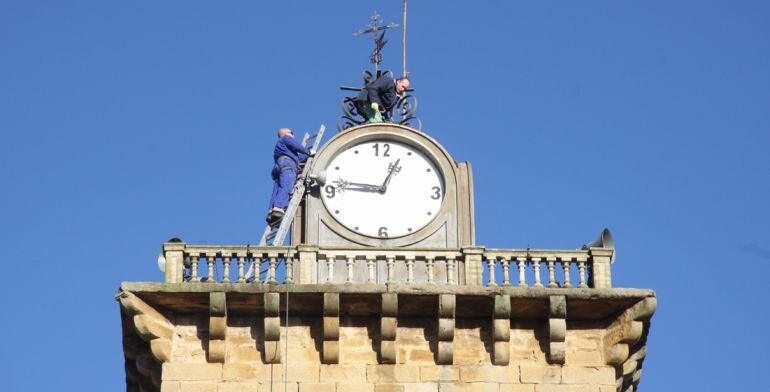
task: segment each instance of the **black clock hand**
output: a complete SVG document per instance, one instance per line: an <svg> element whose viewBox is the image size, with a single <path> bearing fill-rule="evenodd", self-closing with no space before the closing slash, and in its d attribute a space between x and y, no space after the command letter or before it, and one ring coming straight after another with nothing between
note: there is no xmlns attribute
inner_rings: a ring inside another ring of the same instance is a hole
<svg viewBox="0 0 770 392"><path fill-rule="evenodd" d="M400 161L400 159L396 159L398 160L389 168L389 172L382 185L379 190L381 193L385 193L387 189L387 187L393 175L401 169L398 165Z"/></svg>
<svg viewBox="0 0 770 392"><path fill-rule="evenodd" d="M352 190L359 191L378 192L380 191L380 187L376 185L366 184L361 183L349 182L341 179L333 182L336 182L338 190Z"/></svg>

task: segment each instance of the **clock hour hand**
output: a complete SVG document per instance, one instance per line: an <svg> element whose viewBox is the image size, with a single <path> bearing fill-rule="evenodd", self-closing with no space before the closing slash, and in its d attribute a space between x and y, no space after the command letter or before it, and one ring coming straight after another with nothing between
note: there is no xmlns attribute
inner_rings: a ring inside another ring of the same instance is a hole
<svg viewBox="0 0 770 392"><path fill-rule="evenodd" d="M398 159L392 164L388 167L389 172L383 183L378 190L382 193L386 193L387 187L393 175L401 170L401 167L398 166L400 159Z"/></svg>
<svg viewBox="0 0 770 392"><path fill-rule="evenodd" d="M380 192L380 187L376 185L367 184L352 182L347 181L343 179L334 181L338 190L349 190L371 192Z"/></svg>

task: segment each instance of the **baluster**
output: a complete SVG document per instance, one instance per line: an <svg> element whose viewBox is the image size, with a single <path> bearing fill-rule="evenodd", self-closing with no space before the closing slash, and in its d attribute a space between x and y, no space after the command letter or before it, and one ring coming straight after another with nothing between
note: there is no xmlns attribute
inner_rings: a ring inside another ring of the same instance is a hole
<svg viewBox="0 0 770 392"><path fill-rule="evenodd" d="M241 256L239 255L237 259L238 267L238 275L237 282L240 283L244 283L245 281L244 273L244 269L246 261L246 257L245 256Z"/></svg>
<svg viewBox="0 0 770 392"><path fill-rule="evenodd" d="M435 284L434 277L434 257L432 256L426 256L426 265L428 277L427 278L427 284Z"/></svg>
<svg viewBox="0 0 770 392"><path fill-rule="evenodd" d="M198 281L198 263L199 257L196 253L195 255L191 255L191 276L190 281L194 282Z"/></svg>
<svg viewBox="0 0 770 392"><path fill-rule="evenodd" d="M286 267L286 275L285 279L284 284L292 284L293 282L293 255L290 251L285 255Z"/></svg>
<svg viewBox="0 0 770 392"><path fill-rule="evenodd" d="M231 257L229 256L224 256L224 253L223 256L223 274L222 283L229 283L231 282L230 277L230 269Z"/></svg>
<svg viewBox="0 0 770 392"><path fill-rule="evenodd" d="M407 283L409 284L413 284L414 282L414 266L415 260L414 255L410 255L406 256L407 278Z"/></svg>
<svg viewBox="0 0 770 392"><path fill-rule="evenodd" d="M488 287L492 287L497 286L495 275L496 261L497 257L495 256L488 256L486 261L487 261L488 268L489 272L489 281L487 285Z"/></svg>
<svg viewBox="0 0 770 392"><path fill-rule="evenodd" d="M572 286L570 282L570 273L569 269L570 269L571 258L562 258L561 264L562 264L563 271L564 275L564 283L561 287L567 288L571 288Z"/></svg>
<svg viewBox="0 0 770 392"><path fill-rule="evenodd" d="M456 261L453 255L452 257L448 257L446 262L447 264L447 284L450 285L455 285L455 266Z"/></svg>
<svg viewBox="0 0 770 392"><path fill-rule="evenodd" d="M206 279L207 282L211 283L215 282L214 275L214 268L216 260L216 253L211 253L207 254L207 275L208 275Z"/></svg>
<svg viewBox="0 0 770 392"><path fill-rule="evenodd" d="M509 276L509 262L508 258L503 256L502 258L501 256L501 261L503 272L503 281L502 286L511 286L511 284Z"/></svg>
<svg viewBox="0 0 770 392"><path fill-rule="evenodd" d="M395 270L394 266L395 262L395 256L389 255L387 257L386 255L387 275L387 279L386 283L394 283L395 275Z"/></svg>
<svg viewBox="0 0 770 392"><path fill-rule="evenodd" d="M538 257L533 257L531 259L534 269L535 282L533 286L536 287L543 287L543 284L541 283L540 270L541 266L542 258Z"/></svg>
<svg viewBox="0 0 770 392"><path fill-rule="evenodd" d="M578 259L579 279L579 285L578 287L582 288L586 288L589 286L586 284L585 275L585 260L581 259Z"/></svg>
<svg viewBox="0 0 770 392"><path fill-rule="evenodd" d="M278 254L268 254L269 265L268 274L265 283L275 285L278 283L276 279L276 274L277 258Z"/></svg>
<svg viewBox="0 0 770 392"><path fill-rule="evenodd" d="M347 259L347 276L346 283L353 283L353 269L355 260L355 256L348 256Z"/></svg>
<svg viewBox="0 0 770 392"><path fill-rule="evenodd" d="M549 282L547 286L547 287L551 288L555 288L559 286L556 282L555 277L555 271L554 266L556 259L552 257L548 257L547 260L547 266L549 273Z"/></svg>
<svg viewBox="0 0 770 392"><path fill-rule="evenodd" d="M333 283L334 271L334 267L336 259L335 255L331 257L327 255L326 257L327 265L327 279L326 283Z"/></svg>
<svg viewBox="0 0 770 392"><path fill-rule="evenodd" d="M522 287L526 287L528 286L526 282L525 271L526 257L517 257L517 261L519 274L519 281L518 286Z"/></svg>
<svg viewBox="0 0 770 392"><path fill-rule="evenodd" d="M376 283L376 271L375 269L376 265L376 261L374 257L372 256L366 256L366 260L368 273L368 278L367 282L370 283Z"/></svg>

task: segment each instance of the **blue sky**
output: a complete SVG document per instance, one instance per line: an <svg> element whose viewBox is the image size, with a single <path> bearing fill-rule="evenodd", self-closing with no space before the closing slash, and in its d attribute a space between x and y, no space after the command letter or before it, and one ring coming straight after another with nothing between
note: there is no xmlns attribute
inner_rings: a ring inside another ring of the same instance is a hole
<svg viewBox="0 0 770 392"><path fill-rule="evenodd" d="M612 271L615 286L656 289L658 296L641 391L767 389L767 283L770 260L770 3L763 1L557 1L410 2L408 59L425 131L440 140L457 161L472 161L475 176L477 243L493 247L573 248L595 237L605 225L613 231L619 252ZM55 390L65 381L77 381L82 391L120 390L124 379L118 305L112 299L121 281L159 281L162 277L154 265L161 242L175 235L193 243L255 243L272 187L269 174L275 129L285 125L304 132L324 123L334 129L342 96L337 86L358 84L371 44L351 34L365 25L375 8L389 21L400 19L400 1L351 1L207 2L4 1L0 3L0 227L5 265L0 304L4 310L0 330L5 339L0 359L4 390ZM400 69L398 33L385 48L385 67Z"/></svg>

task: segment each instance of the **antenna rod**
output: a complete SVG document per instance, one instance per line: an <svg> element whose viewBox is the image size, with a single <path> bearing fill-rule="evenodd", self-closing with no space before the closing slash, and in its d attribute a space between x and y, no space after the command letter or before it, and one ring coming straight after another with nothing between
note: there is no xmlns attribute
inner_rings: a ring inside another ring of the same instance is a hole
<svg viewBox="0 0 770 392"><path fill-rule="evenodd" d="M402 76L407 77L408 75L406 65L406 45L407 23L407 0L403 0L403 19L402 42L402 66L403 72Z"/></svg>

